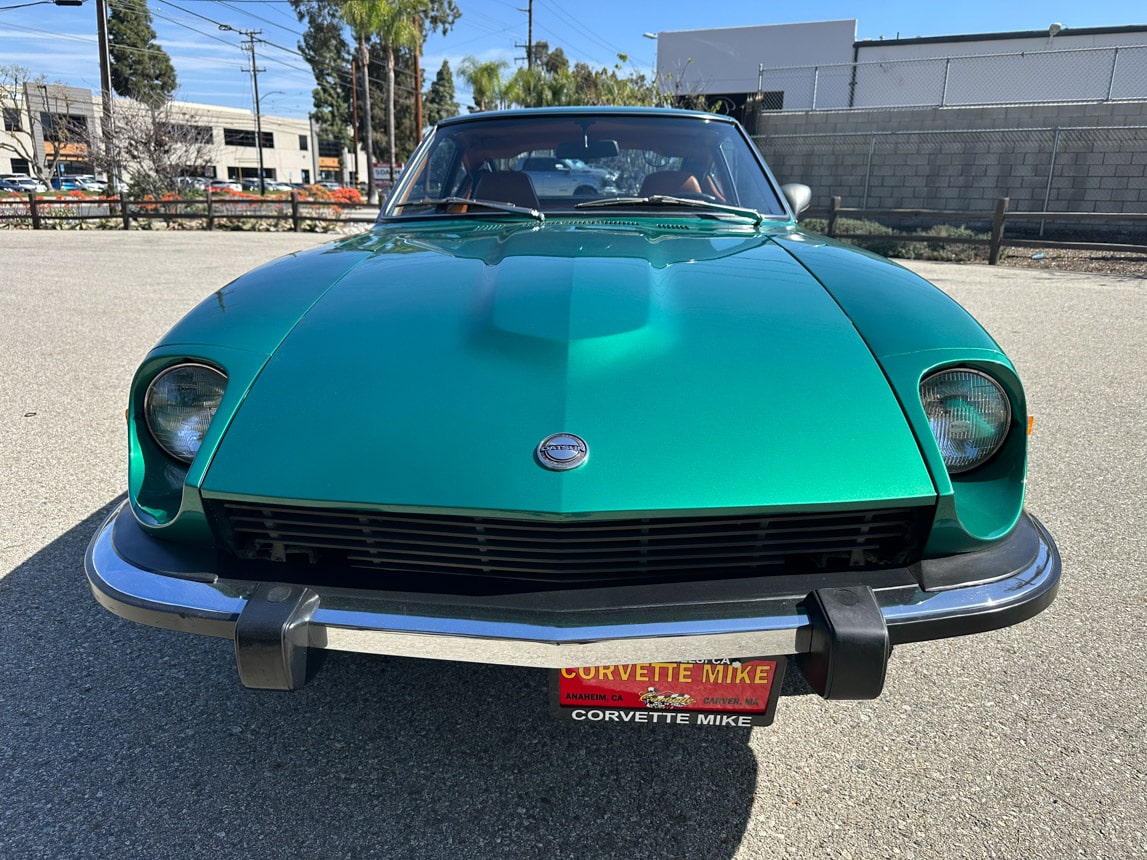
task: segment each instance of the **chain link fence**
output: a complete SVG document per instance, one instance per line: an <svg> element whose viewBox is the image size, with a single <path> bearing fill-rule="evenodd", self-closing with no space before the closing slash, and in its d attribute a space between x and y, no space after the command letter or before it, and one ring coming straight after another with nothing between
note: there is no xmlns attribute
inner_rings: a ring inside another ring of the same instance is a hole
<svg viewBox="0 0 1147 860"><path fill-rule="evenodd" d="M1063 50L1051 50L910 59L891 59L832 65L782 67L760 66L758 92L766 109L789 111L892 108L949 107L984 105L1109 101L1147 98L1147 46L1139 45Z"/></svg>

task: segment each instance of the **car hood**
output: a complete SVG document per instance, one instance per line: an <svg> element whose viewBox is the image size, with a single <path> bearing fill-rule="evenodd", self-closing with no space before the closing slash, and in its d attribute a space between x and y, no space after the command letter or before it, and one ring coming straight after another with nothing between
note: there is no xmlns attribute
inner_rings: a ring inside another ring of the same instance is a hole
<svg viewBox="0 0 1147 860"><path fill-rule="evenodd" d="M355 246L354 264L296 320L232 415L201 485L205 496L419 509L573 515L604 511L655 512L902 504L930 500L936 493L902 409L865 342L836 302L796 259L766 235L653 230L615 224L496 226L483 233L413 228L397 236L382 231ZM589 445L588 461L571 472L548 471L534 459L537 444L554 433L576 433Z"/></svg>

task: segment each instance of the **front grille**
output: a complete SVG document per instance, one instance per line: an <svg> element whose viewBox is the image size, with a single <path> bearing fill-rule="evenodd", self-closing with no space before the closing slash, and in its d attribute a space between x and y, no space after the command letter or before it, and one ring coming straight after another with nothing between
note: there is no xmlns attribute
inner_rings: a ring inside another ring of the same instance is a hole
<svg viewBox="0 0 1147 860"><path fill-rule="evenodd" d="M211 505L216 525L229 551L237 558L373 570L381 574L430 574L562 582L628 581L876 568L907 564L918 559L931 510L924 508L786 514L559 521L357 511L230 502Z"/></svg>

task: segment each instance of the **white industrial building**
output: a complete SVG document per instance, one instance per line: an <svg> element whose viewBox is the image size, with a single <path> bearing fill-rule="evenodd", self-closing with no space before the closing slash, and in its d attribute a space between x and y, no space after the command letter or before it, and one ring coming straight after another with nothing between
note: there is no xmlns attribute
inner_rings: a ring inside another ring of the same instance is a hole
<svg viewBox="0 0 1147 860"><path fill-rule="evenodd" d="M1071 29L1055 23L1033 31L857 41L857 20L849 20L665 32L657 33L657 72L664 89L684 95L700 95L738 115L747 103L757 102L765 110L801 111L861 108L938 107L1053 102L1102 101L1147 98L1147 25Z"/></svg>

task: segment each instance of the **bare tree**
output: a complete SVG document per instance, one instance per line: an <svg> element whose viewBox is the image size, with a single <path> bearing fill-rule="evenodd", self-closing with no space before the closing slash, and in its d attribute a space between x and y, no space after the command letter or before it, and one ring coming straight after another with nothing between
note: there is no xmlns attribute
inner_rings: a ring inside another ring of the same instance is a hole
<svg viewBox="0 0 1147 860"><path fill-rule="evenodd" d="M0 100L3 106L4 126L8 134L0 137L0 151L7 151L27 163L30 175L46 181L55 175L61 163L67 161L89 161L94 116L91 103L76 97L77 92L60 83L48 83L42 75L34 76L25 68L13 65L0 66Z"/></svg>
<svg viewBox="0 0 1147 860"><path fill-rule="evenodd" d="M178 176L205 176L208 166L217 160L219 147L214 138L213 128L198 121L192 113L179 107L178 103L169 101L153 105L120 98L113 105L116 140L115 161L130 175L127 184L133 194L160 194L178 189ZM108 154L98 151L97 161L110 169Z"/></svg>

